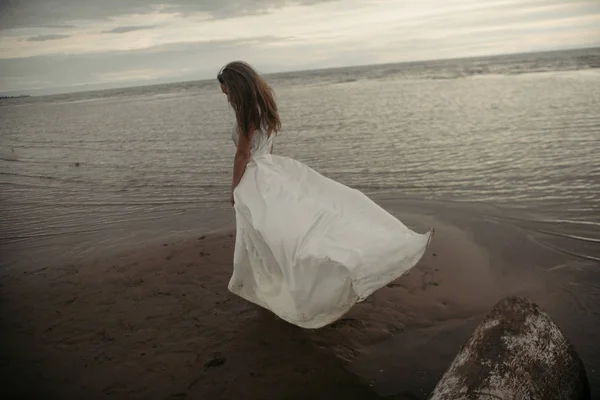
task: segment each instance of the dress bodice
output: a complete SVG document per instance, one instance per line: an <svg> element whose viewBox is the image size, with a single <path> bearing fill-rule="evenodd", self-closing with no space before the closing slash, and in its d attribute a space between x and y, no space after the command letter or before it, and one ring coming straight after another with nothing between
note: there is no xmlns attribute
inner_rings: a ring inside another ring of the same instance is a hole
<svg viewBox="0 0 600 400"><path fill-rule="evenodd" d="M261 130L256 130L252 136L251 143L251 158L269 154L273 143L273 133L269 138L266 133ZM238 132L235 126L232 131L232 139L237 149L238 143Z"/></svg>

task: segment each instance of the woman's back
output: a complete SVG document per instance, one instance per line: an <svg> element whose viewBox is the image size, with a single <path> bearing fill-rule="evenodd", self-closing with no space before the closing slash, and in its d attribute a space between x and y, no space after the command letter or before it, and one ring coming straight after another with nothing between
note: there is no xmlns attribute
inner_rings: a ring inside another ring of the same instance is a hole
<svg viewBox="0 0 600 400"><path fill-rule="evenodd" d="M263 130L257 130L252 134L251 145L251 159L259 156L266 155L270 153L274 135L272 133L269 137ZM238 146L238 141L239 139L237 129L235 126L232 131L232 139L236 147Z"/></svg>

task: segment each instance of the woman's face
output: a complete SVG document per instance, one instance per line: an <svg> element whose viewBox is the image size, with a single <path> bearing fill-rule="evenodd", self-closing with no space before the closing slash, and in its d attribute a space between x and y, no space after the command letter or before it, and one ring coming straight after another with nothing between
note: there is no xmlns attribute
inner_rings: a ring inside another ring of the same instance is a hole
<svg viewBox="0 0 600 400"><path fill-rule="evenodd" d="M226 86L224 86L226 85L222 83L220 84L222 92L226 95L228 102L231 103L229 94Z"/></svg>

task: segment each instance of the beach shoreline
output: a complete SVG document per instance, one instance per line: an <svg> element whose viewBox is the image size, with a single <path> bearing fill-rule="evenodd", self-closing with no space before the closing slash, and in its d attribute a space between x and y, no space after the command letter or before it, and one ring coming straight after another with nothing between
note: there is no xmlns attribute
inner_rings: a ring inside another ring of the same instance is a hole
<svg viewBox="0 0 600 400"><path fill-rule="evenodd" d="M276 152L303 162L328 178L361 191L418 233L437 230L430 249L413 271L383 288L331 326L315 331L301 330L230 294L226 288L231 274L235 215L229 203L232 160L231 129L235 120L217 83L189 82L2 101L0 161L3 211L0 227L0 373L9 384L4 387L15 398L153 399L214 398L363 398L424 399L493 303L508 295L526 296L552 317L583 358L594 397L600 397L600 176L597 165L600 128L598 48L516 56L381 65L291 73L272 77L284 128L275 146Z"/></svg>

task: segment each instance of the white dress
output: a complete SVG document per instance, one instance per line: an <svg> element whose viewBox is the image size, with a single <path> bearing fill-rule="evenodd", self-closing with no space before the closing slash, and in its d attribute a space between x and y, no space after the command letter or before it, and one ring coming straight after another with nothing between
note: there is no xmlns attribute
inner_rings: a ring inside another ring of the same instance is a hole
<svg viewBox="0 0 600 400"><path fill-rule="evenodd" d="M271 311L284 320L304 328L320 328L337 320L354 305L413 268L423 255L432 237L433 229L425 234L415 233L359 191L348 187L321 175L303 163L289 158L270 154L273 137L257 130L251 140L251 159L239 184L234 192L236 220L236 236L233 273L228 286L231 292ZM232 137L237 147L238 138L235 129Z"/></svg>

